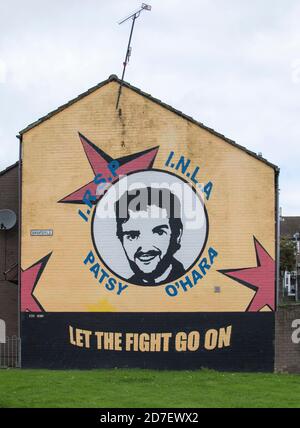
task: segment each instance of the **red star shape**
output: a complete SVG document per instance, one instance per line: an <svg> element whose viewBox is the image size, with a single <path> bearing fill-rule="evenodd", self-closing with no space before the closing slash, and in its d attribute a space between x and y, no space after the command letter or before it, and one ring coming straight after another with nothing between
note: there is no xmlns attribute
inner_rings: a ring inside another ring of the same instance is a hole
<svg viewBox="0 0 300 428"><path fill-rule="evenodd" d="M112 158L80 133L79 136L85 152L95 176L101 173L103 178L109 183L113 183L118 179L120 175L124 175L134 171L149 169L151 169L158 151L159 147L157 147L127 156L116 159L120 165L117 171L117 175L114 177L108 167L109 163L115 160ZM92 181L82 187L59 201L63 203L70 203L83 204L83 198L86 191L90 190L92 195L96 196L96 200L100 199L101 196L95 194L98 186Z"/></svg>
<svg viewBox="0 0 300 428"><path fill-rule="evenodd" d="M42 306L34 295L35 288L52 253L49 254L25 270L21 270L21 312L40 312L44 311Z"/></svg>
<svg viewBox="0 0 300 428"><path fill-rule="evenodd" d="M257 312L267 305L270 309L275 310L275 262L272 258L254 236L254 241L257 260L257 267L236 269L220 270L221 273L256 291L254 296L246 310L250 312Z"/></svg>

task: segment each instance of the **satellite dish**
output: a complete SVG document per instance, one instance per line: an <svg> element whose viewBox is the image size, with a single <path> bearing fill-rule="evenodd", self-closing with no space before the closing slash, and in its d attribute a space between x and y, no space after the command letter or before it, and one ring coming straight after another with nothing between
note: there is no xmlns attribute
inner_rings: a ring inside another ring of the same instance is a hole
<svg viewBox="0 0 300 428"><path fill-rule="evenodd" d="M11 229L15 226L17 219L15 212L9 209L1 209L0 212L0 230L7 230Z"/></svg>

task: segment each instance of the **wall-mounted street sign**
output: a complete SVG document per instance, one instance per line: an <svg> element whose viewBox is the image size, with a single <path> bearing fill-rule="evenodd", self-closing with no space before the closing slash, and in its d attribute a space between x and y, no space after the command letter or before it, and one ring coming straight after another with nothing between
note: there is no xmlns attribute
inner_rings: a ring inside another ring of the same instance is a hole
<svg viewBox="0 0 300 428"><path fill-rule="evenodd" d="M31 229L30 234L32 236L53 236L53 229Z"/></svg>

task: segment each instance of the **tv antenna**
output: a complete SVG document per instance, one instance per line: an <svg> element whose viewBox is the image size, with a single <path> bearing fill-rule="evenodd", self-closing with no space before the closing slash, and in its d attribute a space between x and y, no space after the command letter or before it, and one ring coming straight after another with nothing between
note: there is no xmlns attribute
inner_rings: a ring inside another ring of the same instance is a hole
<svg viewBox="0 0 300 428"><path fill-rule="evenodd" d="M118 96L116 105L116 109L118 109L121 94L123 85L126 68L130 58L132 50L131 45L131 41L135 23L136 20L140 15L143 10L150 11L152 7L148 4L142 3L141 7L131 14L125 18L118 22L119 25L131 19L132 19L132 22L130 34L125 59L123 63L123 69L121 81L118 93Z"/></svg>

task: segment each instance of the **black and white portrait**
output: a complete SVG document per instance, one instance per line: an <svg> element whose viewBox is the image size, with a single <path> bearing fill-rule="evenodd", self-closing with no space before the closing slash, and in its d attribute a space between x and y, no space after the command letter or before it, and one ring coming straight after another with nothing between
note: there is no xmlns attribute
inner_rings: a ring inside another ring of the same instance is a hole
<svg viewBox="0 0 300 428"><path fill-rule="evenodd" d="M188 183L173 174L157 170L137 172L124 177L108 189L97 205L94 216L92 229L93 241L98 254L104 265L120 278L132 284L151 287L173 282L184 275L200 255L205 244L208 226L205 208L201 199Z"/></svg>
<svg viewBox="0 0 300 428"><path fill-rule="evenodd" d="M183 230L183 225L181 219L181 208L179 198L167 188L157 188L146 187L125 192L115 204L116 219L117 227L117 235L122 245L131 268L134 274L129 280L132 283L140 285L158 285L164 282L171 282L184 274L185 270L182 263L177 260L174 256L181 245L181 238Z"/></svg>

